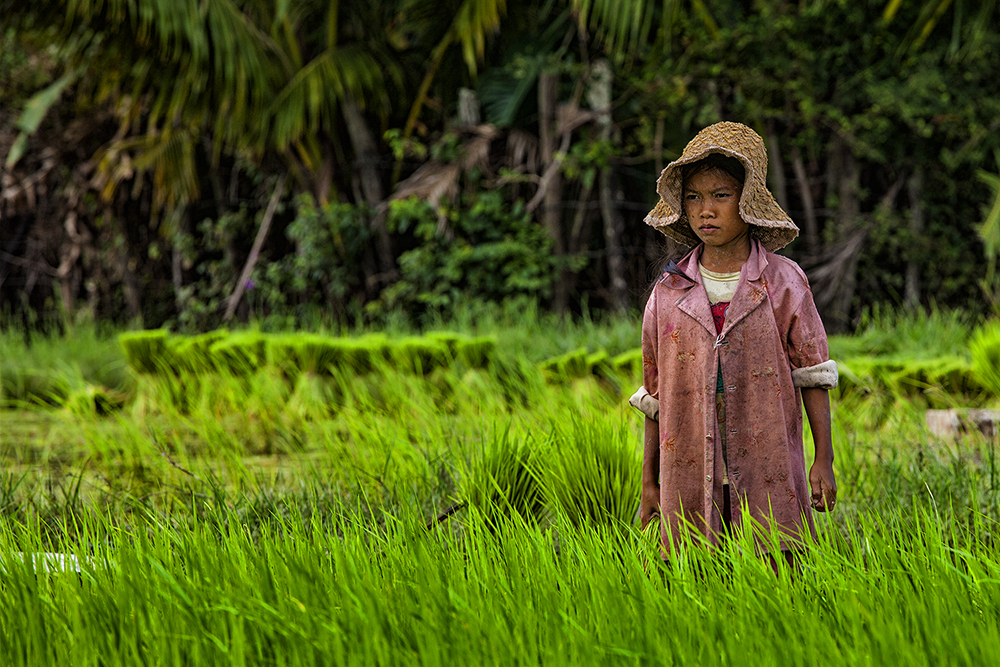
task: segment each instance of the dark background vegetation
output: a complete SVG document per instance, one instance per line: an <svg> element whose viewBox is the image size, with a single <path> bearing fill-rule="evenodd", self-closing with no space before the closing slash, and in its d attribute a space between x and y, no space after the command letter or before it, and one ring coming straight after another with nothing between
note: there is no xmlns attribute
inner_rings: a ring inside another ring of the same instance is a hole
<svg viewBox="0 0 1000 667"><path fill-rule="evenodd" d="M557 312L636 309L665 248L663 239L641 222L655 201L655 177L701 127L723 119L749 123L768 141L771 190L803 231L786 252L806 268L829 329L850 330L867 311L939 305L979 311L995 296L989 225L978 233L994 198L1000 147L1000 22L995 1L682 0L375 0L37 1L0 0L0 158L4 159L0 205L0 298L5 319L35 326L85 319L195 330L214 328L230 316L272 328L374 324L400 311L413 320L446 317L462 302L524 298Z"/></svg>

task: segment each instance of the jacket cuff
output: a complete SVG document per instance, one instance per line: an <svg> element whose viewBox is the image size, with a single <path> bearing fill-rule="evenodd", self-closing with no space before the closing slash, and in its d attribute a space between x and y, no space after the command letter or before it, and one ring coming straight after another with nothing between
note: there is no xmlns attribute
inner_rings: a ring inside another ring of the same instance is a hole
<svg viewBox="0 0 1000 667"><path fill-rule="evenodd" d="M629 398L629 404L641 412L651 420L658 421L659 406L659 402L650 395L643 385Z"/></svg>
<svg viewBox="0 0 1000 667"><path fill-rule="evenodd" d="M833 359L813 366L800 368L792 370L791 374L794 386L798 388L820 388L829 390L837 387L839 374L837 364Z"/></svg>

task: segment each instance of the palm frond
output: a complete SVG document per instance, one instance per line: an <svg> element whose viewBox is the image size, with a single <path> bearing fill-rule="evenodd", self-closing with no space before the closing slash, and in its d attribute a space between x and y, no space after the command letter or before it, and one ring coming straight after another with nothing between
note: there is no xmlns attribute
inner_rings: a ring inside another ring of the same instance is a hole
<svg viewBox="0 0 1000 667"><path fill-rule="evenodd" d="M279 92L270 105L266 114L272 124L271 131L275 145L280 149L285 148L304 134L322 126L330 127L337 102L349 95L360 102L371 91L380 87L383 82L382 71L377 60L360 45L350 45L324 51L303 66Z"/></svg>
<svg viewBox="0 0 1000 667"><path fill-rule="evenodd" d="M993 190L992 202L986 212L985 218L979 229L979 234L983 241L986 252L990 260L995 260L1000 253L1000 176L979 170L978 177ZM1000 151L997 151L996 158L998 167L1000 167Z"/></svg>
<svg viewBox="0 0 1000 667"><path fill-rule="evenodd" d="M664 0L657 2L650 0L572 0L572 7L577 16L581 31L592 30L610 56L619 60L627 55L641 52L646 46L669 42L682 8L682 0ZM715 39L719 36L719 28L704 0L692 0L691 10ZM659 24L657 35L652 35L652 27Z"/></svg>
<svg viewBox="0 0 1000 667"><path fill-rule="evenodd" d="M478 61L483 55L485 51L485 44L487 37L499 29L502 17L506 10L506 0L465 0L455 15L450 32L453 39L461 44L463 56L466 65L470 73L476 75Z"/></svg>
<svg viewBox="0 0 1000 667"><path fill-rule="evenodd" d="M133 170L152 173L154 205L170 210L197 197L199 184L195 160L195 146L197 133L184 129L171 128L162 132L151 132L141 136L115 142L104 151L98 163L98 177L103 184L102 195L106 200L111 199L118 185L133 176Z"/></svg>
<svg viewBox="0 0 1000 667"><path fill-rule="evenodd" d="M974 14L966 15L964 2L956 3L952 0L922 0L916 19L909 27L899 47L900 54L918 52L930 37L950 9L954 9L952 24L952 43L950 51L953 56L961 51L960 42L963 34L967 45L976 45L988 31L997 29L992 24L993 16L1000 5L1000 0L981 0L975 4L977 10ZM888 0L883 15L883 22L887 25L896 19L900 11L906 5L905 0Z"/></svg>

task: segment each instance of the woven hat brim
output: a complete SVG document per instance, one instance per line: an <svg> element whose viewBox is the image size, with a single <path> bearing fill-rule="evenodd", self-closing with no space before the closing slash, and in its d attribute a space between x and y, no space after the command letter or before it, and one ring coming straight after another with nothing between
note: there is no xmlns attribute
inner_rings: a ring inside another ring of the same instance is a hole
<svg viewBox="0 0 1000 667"><path fill-rule="evenodd" d="M681 199L682 191L682 167L716 153L738 159L747 171L739 205L740 215L751 227L751 233L767 250L772 252L784 247L798 236L799 230L789 216L778 204L766 186L767 158L762 139L748 127L737 123L719 123L703 130L688 146L683 155L665 168L657 182L657 190L661 199L645 218L645 222L674 240L690 246L697 245L700 241L690 228L684 215ZM718 130L717 137L738 144L732 147L711 141L712 130ZM755 152L758 157L756 165L751 157ZM701 142L695 145L705 135Z"/></svg>

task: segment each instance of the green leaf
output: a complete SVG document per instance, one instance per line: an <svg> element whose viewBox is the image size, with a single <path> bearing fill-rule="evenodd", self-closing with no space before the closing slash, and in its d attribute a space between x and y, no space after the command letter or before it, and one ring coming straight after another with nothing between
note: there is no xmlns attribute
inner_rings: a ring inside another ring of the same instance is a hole
<svg viewBox="0 0 1000 667"><path fill-rule="evenodd" d="M9 152L4 166L8 169L12 168L19 160L22 157L27 144L28 133L21 131L15 140Z"/></svg>
<svg viewBox="0 0 1000 667"><path fill-rule="evenodd" d="M15 165L23 155L27 145L27 138L36 132L50 109L59 99L64 89L76 80L79 74L79 69L67 73L45 88L37 93L28 100L22 113L15 123L15 127L21 130L10 150L5 162L5 166L8 170Z"/></svg>
<svg viewBox="0 0 1000 667"><path fill-rule="evenodd" d="M35 133L48 111L58 100L65 88L76 80L79 72L73 71L64 75L28 100L22 113L15 124L17 128L29 134Z"/></svg>

